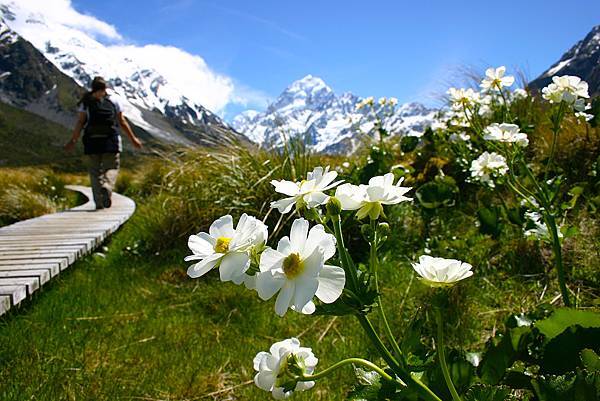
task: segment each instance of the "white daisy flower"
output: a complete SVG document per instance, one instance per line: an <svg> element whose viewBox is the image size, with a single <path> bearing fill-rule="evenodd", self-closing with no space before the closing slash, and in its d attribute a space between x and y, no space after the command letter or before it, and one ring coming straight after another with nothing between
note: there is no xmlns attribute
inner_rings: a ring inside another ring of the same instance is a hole
<svg viewBox="0 0 600 401"><path fill-rule="evenodd" d="M501 66L497 68L488 68L485 73L485 77L482 81L480 85L482 89L487 90L499 91L503 89L502 88L511 86L514 83L515 79L513 76L505 76L506 68L505 66Z"/></svg>
<svg viewBox="0 0 600 401"><path fill-rule="evenodd" d="M459 281L469 277L473 275L472 268L470 264L454 259L447 259L425 255L419 258L418 263L412 263L414 269L421 277L422 281L433 287L438 287L452 285Z"/></svg>

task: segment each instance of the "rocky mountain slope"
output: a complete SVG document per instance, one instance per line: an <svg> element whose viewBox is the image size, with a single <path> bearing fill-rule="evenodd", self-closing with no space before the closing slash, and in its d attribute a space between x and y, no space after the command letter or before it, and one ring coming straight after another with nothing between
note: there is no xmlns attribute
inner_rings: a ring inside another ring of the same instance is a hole
<svg viewBox="0 0 600 401"><path fill-rule="evenodd" d="M536 79L529 84L530 88L540 89L548 85L551 81L552 76L559 75L573 75L578 76L588 82L590 95L600 95L600 24L589 32L584 39L578 42L555 63L547 70Z"/></svg>
<svg viewBox="0 0 600 401"><path fill-rule="evenodd" d="M330 153L352 153L360 143L361 137L360 131L369 132L375 118L368 113L368 109L357 110L356 106L362 99L350 93L337 94L320 78L309 75L291 84L264 112L247 111L235 117L231 124L235 129L257 143L265 147L280 146L288 138L301 135L316 151ZM399 106L389 120L388 129L392 134L403 135L420 135L432 121L436 111L417 103L408 103ZM381 107L376 105L376 113L382 112Z"/></svg>
<svg viewBox="0 0 600 401"><path fill-rule="evenodd" d="M1 100L26 109L59 123L72 125L75 110L74 101L96 75L105 76L112 88L112 95L122 103L125 114L132 123L159 141L178 144L211 144L222 141L223 137L241 137L216 115L198 103L190 100L153 69L146 68L128 57L112 50L84 32L52 21L46 21L43 16L29 11L21 7L18 2L3 0L0 4L0 44L3 57L0 67Z"/></svg>

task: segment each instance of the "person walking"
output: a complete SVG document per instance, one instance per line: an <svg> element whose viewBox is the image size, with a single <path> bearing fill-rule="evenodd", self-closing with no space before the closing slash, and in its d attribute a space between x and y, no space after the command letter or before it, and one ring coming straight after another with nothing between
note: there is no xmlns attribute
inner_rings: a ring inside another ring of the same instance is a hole
<svg viewBox="0 0 600 401"><path fill-rule="evenodd" d="M73 150L83 130L84 134L82 140L94 198L97 210L106 208L110 208L112 192L115 185L120 165L120 154L122 147L120 129L124 131L135 148L142 148L142 142L136 137L124 116L119 102L115 99L110 98L107 92L107 82L101 77L95 77L91 84L91 90L83 95L78 105L78 119L72 134L72 138L64 147L68 152Z"/></svg>

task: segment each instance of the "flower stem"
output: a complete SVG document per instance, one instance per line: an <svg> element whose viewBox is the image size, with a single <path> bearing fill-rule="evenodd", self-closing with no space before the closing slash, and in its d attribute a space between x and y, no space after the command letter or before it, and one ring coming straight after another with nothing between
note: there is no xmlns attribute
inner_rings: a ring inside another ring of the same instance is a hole
<svg viewBox="0 0 600 401"><path fill-rule="evenodd" d="M331 366L315 374L309 375L304 375L299 378L299 381L314 381L322 378L327 376L336 370L340 368L350 364L359 365L377 373L386 380L391 381L396 381L395 379L378 366L371 362L367 360L359 358L348 358L338 362Z"/></svg>
<svg viewBox="0 0 600 401"><path fill-rule="evenodd" d="M391 344L396 357L401 358L403 354L398 344L392 331L386 316L379 287L378 276L378 272L379 262L377 254L378 241L379 241L377 233L377 220L371 220L371 228L373 236L370 246L370 260L371 270L373 274L377 296L378 308L385 328L386 334Z"/></svg>
<svg viewBox="0 0 600 401"><path fill-rule="evenodd" d="M342 233L341 220L339 215L335 216L332 216L332 218L334 229L334 234L336 238L336 242L342 266L346 272L350 277L353 292L356 292L358 285L358 278L353 264L345 246L343 237Z"/></svg>
<svg viewBox="0 0 600 401"><path fill-rule="evenodd" d="M544 178L544 182L547 181L550 169L552 167L554 155L555 153L558 136L564 114L564 102L561 101L559 108L556 115L554 116L553 123L552 131L553 135L552 143L549 157L546 164Z"/></svg>
<svg viewBox="0 0 600 401"><path fill-rule="evenodd" d="M571 303L566 283L565 275L562 257L562 251L560 241L558 234L558 230L555 217L551 214L549 212L546 216L546 223L550 232L552 236L552 241L555 263L557 270L559 285L561 293L565 306L570 307Z"/></svg>
<svg viewBox="0 0 600 401"><path fill-rule="evenodd" d="M444 330L441 312L439 308L435 308L435 314L437 329L437 336L438 358L442 372L448 388L451 394L454 401L462 401L452 381L446 361L445 355L444 342Z"/></svg>

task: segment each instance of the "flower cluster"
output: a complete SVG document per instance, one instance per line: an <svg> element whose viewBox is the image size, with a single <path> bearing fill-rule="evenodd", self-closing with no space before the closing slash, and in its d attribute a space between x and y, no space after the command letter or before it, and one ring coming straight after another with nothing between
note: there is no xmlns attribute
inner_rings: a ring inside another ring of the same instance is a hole
<svg viewBox="0 0 600 401"><path fill-rule="evenodd" d="M577 111L581 111L585 110L585 99L589 98L587 82L583 81L579 77L566 75L564 76L554 76L551 83L546 87L542 89L542 97L552 103L559 103L563 102L574 107Z"/></svg>
<svg viewBox="0 0 600 401"><path fill-rule="evenodd" d="M284 399L289 397L294 391L298 392L308 390L314 386L314 381L300 381L302 377L313 373L318 361L310 348L301 347L298 338L290 338L273 344L270 348L269 352L259 352L254 359L254 368L257 372L254 378L255 385L263 390L271 392L274 399Z"/></svg>
<svg viewBox="0 0 600 401"><path fill-rule="evenodd" d="M493 123L484 129L484 140L497 141L507 143L514 143L525 148L529 143L527 134L520 132L519 126L515 124L501 123L503 124Z"/></svg>
<svg viewBox="0 0 600 401"><path fill-rule="evenodd" d="M470 168L471 176L474 180L478 181L492 188L496 187L493 179L504 175L508 172L508 168L505 157L494 152L490 153L486 151L481 154L477 159L473 160Z"/></svg>
<svg viewBox="0 0 600 401"><path fill-rule="evenodd" d="M404 195L412 189L409 187L402 187L403 177L394 185L394 175L391 173L371 178L368 185L361 185L343 184L336 189L335 197L340 201L342 210L358 210L357 215L358 219L363 219L368 216L372 220L376 220L383 212L383 205L390 205L412 200Z"/></svg>
<svg viewBox="0 0 600 401"><path fill-rule="evenodd" d="M298 210L305 208L314 208L327 202L330 197L323 192L338 185L342 181L334 182L337 177L337 171L329 171L329 167L324 168L318 167L307 174L307 179L297 182L282 180L278 181L274 180L270 182L275 188L276 193L277 192L288 196L285 198L271 203L271 208L276 208L281 213L289 213L295 205Z"/></svg>

